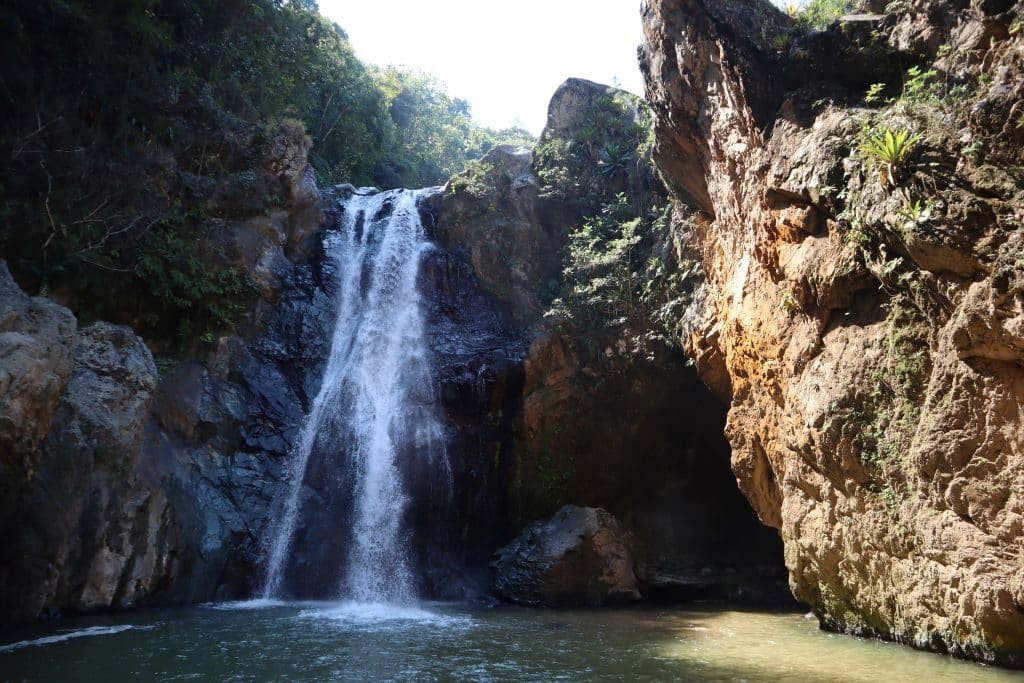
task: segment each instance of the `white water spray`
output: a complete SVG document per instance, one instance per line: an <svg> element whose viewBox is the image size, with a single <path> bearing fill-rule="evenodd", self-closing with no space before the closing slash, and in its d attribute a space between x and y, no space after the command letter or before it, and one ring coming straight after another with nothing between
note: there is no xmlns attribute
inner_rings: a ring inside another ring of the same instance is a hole
<svg viewBox="0 0 1024 683"><path fill-rule="evenodd" d="M341 230L329 236L324 244L338 271L338 315L323 381L302 429L290 472L290 488L268 553L263 598L278 597L299 521L300 496L314 446L325 441L333 448L347 453L354 475L352 540L340 596L360 602L408 603L415 598L404 519L407 497L401 478L400 457L437 458L447 470L441 428L434 415L433 383L430 375L421 298L416 283L422 255L429 248L416 206L417 192L399 189L391 192L352 196L345 204Z"/></svg>

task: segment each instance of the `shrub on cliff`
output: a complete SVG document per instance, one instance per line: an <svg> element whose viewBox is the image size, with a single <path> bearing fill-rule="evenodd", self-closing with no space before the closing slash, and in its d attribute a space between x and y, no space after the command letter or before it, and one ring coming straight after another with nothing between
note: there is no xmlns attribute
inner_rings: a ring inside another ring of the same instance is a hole
<svg viewBox="0 0 1024 683"><path fill-rule="evenodd" d="M595 332L624 326L647 330L653 322L670 337L677 333L678 314L686 299L687 279L691 276L686 264L676 264L674 251L670 247L669 225L672 207L660 204L640 211L623 192L619 194L569 235L566 262L559 298L553 302L553 311L560 311L581 326L583 332Z"/></svg>

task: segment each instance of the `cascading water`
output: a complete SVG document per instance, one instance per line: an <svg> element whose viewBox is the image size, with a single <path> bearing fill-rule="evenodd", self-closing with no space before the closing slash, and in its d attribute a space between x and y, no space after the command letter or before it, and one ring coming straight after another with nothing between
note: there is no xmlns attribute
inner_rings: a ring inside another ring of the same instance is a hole
<svg viewBox="0 0 1024 683"><path fill-rule="evenodd" d="M338 527L350 526L347 561L339 590L340 597L362 602L406 603L416 598L404 518L408 498L402 479L402 458L427 458L447 471L441 427L434 414L435 400L426 341L424 317L417 279L422 256L429 247L417 209L418 191L397 190L380 193L355 194L344 203L341 229L325 238L325 247L336 268L338 280L337 317L324 376L293 455L289 489L267 557L263 598L279 597L298 527L303 489L315 453L326 450L345 454L351 475L344 480L351 489L351 520L338 519Z"/></svg>

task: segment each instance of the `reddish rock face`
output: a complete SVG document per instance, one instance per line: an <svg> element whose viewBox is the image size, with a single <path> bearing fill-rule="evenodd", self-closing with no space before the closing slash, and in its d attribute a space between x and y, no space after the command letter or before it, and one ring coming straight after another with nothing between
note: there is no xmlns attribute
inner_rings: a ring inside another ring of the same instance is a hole
<svg viewBox="0 0 1024 683"><path fill-rule="evenodd" d="M681 238L699 251L708 282L687 343L702 375L731 394L727 433L733 449L732 465L740 487L763 521L782 533L792 589L831 628L897 639L913 645L1016 666L1024 665L1024 360L1020 339L1024 310L1022 231L1024 189L1011 169L1021 164L1021 128L985 122L1021 111L1024 34L1007 28L1021 23L1022 3L1005 3L998 11L983 3L931 3L872 19L876 44L858 43L856 26L780 41L787 20L763 1L648 0L644 6L645 39L642 62L657 128L656 160L678 200L697 210L696 229ZM900 84L907 64L933 65L969 86L962 103L902 100L873 113L863 108L866 86L851 63L872 62L872 81ZM864 121L877 129L906 128L924 135L902 187L885 187L858 146ZM990 37L978 53L956 55L937 46L972 41L979 31ZM960 152L963 140L978 141L988 157ZM935 213L911 215L912 197L928 203ZM905 62L886 74L894 54Z"/></svg>

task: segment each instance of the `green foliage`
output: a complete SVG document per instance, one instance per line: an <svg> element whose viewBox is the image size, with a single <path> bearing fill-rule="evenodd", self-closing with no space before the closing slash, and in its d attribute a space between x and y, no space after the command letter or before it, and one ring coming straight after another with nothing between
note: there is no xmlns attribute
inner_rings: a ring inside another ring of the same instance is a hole
<svg viewBox="0 0 1024 683"><path fill-rule="evenodd" d="M545 196L592 204L595 198L608 203L612 198L609 186L618 189L637 181L637 160L649 158L654 145L653 118L645 103L637 97L622 91L610 91L595 98L587 110L586 118L575 130L570 140L549 134L540 140L534 151L536 168Z"/></svg>
<svg viewBox="0 0 1024 683"><path fill-rule="evenodd" d="M586 331L601 330L614 326L659 322L670 337L676 333L680 305L686 280L696 273L696 264L688 264L678 267L668 267L658 252L667 242L669 226L669 207L661 207L646 213L639 213L623 192L616 197L569 235L568 249L561 290L561 298L555 301L556 309L560 306Z"/></svg>
<svg viewBox="0 0 1024 683"><path fill-rule="evenodd" d="M784 52L788 50L793 40L794 36L791 32L784 32L786 33L781 33L773 37L771 41L772 47L779 51Z"/></svg>
<svg viewBox="0 0 1024 683"><path fill-rule="evenodd" d="M481 160L470 162L466 169L460 174L453 177L448 184L448 192L452 194L459 193L466 193L473 197L480 199L491 193L493 187L487 178L494 169L491 165Z"/></svg>
<svg viewBox="0 0 1024 683"><path fill-rule="evenodd" d="M887 86L885 83L875 83L870 86L864 98L866 103L874 103L879 101L882 99L882 95Z"/></svg>
<svg viewBox="0 0 1024 683"><path fill-rule="evenodd" d="M977 163L981 161L983 155L984 145L983 141L979 139L976 139L963 147L960 151L963 156L973 162Z"/></svg>
<svg viewBox="0 0 1024 683"><path fill-rule="evenodd" d="M472 122L468 103L448 95L436 78L422 73L403 71L390 67L373 71L376 84L383 94L383 104L388 114L383 130L383 148L394 151L389 157L381 160L378 165L379 183L388 186L416 187L440 184L467 167L468 163L481 157L496 144L534 145L535 140L526 130L515 128L495 130L480 127Z"/></svg>
<svg viewBox="0 0 1024 683"><path fill-rule="evenodd" d="M154 329L163 319L176 321L173 331L183 346L196 337L207 343L213 343L215 331L230 326L240 317L252 292L252 286L240 272L231 267L210 267L210 257L204 258L195 248L194 243L180 225L166 224L148 232L149 247L139 256L134 273L145 283L156 300L141 322Z"/></svg>
<svg viewBox="0 0 1024 683"><path fill-rule="evenodd" d="M149 339L207 339L236 323L253 297L244 277L214 247L223 224L287 206L288 189L267 163L267 151L282 134L299 145L308 133L314 146L310 157L320 182L413 186L438 184L497 142L533 142L524 130L493 131L473 125L465 102L451 98L434 79L416 73L372 69L359 62L342 28L325 19L309 0L63 0L45 3L11 0L0 12L5 39L0 47L0 153L5 160L0 175L0 251L24 287L58 295L80 315L133 324Z"/></svg>
<svg viewBox="0 0 1024 683"><path fill-rule="evenodd" d="M927 199L923 200L919 198L912 200L908 198L899 209L900 216L904 218L908 227L912 228L926 223L932 219L933 202Z"/></svg>
<svg viewBox="0 0 1024 683"><path fill-rule="evenodd" d="M575 157L574 143L564 139L555 137L549 137L541 140L534 150L535 166L542 184L547 188L549 193L568 194L579 190L579 175L573 172L572 167L579 163Z"/></svg>
<svg viewBox="0 0 1024 683"><path fill-rule="evenodd" d="M564 278L568 286L567 294L571 307L584 312L589 322L596 325L627 318L635 314L638 302L638 290L639 272L643 265L636 259L641 238L638 232L642 220L635 215L624 193L620 193L613 202L603 207L599 215L593 217L570 234L568 246L569 259Z"/></svg>
<svg viewBox="0 0 1024 683"><path fill-rule="evenodd" d="M917 65L907 70L902 95L904 101L916 103L936 103L941 93L941 85L937 80L937 71L933 69L923 70Z"/></svg>
<svg viewBox="0 0 1024 683"><path fill-rule="evenodd" d="M865 102L872 104L884 101L889 104L921 104L936 105L940 103L944 95L948 98L959 99L962 95L963 86L954 86L950 88L944 88L943 84L938 81L938 72L933 69L925 70L918 66L907 69L902 89L899 97L884 100L883 94L888 86L884 83L876 83L871 85L865 96Z"/></svg>
<svg viewBox="0 0 1024 683"><path fill-rule="evenodd" d="M608 176L612 176L626 169L628 164L635 160L635 150L628 147L623 143L614 141L608 143L601 148L598 153L598 165L603 175Z"/></svg>
<svg viewBox="0 0 1024 683"><path fill-rule="evenodd" d="M889 187L899 183L904 173L911 154L922 136L905 129L892 130L888 127L883 130L868 129L859 148L862 155L875 166L878 171L883 186Z"/></svg>
<svg viewBox="0 0 1024 683"><path fill-rule="evenodd" d="M574 135L573 148L590 161L595 161L605 176L612 176L626 169L628 164L641 156L652 125L651 117L646 105L632 95L621 91L596 98L588 112L587 117Z"/></svg>
<svg viewBox="0 0 1024 683"><path fill-rule="evenodd" d="M799 303L793 295L792 293L784 289L780 293L780 299L779 308L789 313L797 312L801 310Z"/></svg>
<svg viewBox="0 0 1024 683"><path fill-rule="evenodd" d="M786 10L794 19L798 26L805 29L823 30L844 14L848 14L856 8L856 0L804 0L800 4L790 3Z"/></svg>

